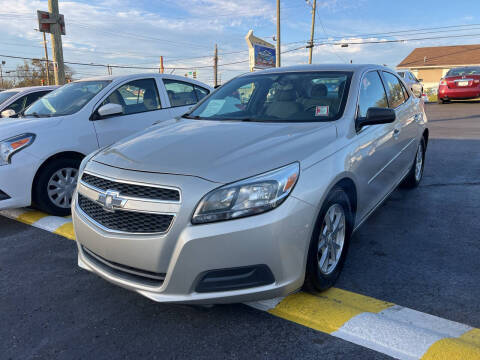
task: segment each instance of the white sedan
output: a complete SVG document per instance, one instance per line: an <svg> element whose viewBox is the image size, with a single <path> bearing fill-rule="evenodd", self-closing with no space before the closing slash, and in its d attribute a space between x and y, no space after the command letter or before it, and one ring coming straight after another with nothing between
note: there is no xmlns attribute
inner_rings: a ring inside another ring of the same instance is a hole
<svg viewBox="0 0 480 360"><path fill-rule="evenodd" d="M0 120L0 209L33 205L52 215L64 216L69 214L73 191L76 185L79 165L84 156L97 149L105 147L125 137L150 126L156 122L169 119L183 114L194 104L213 90L207 85L195 80L173 75L159 74L140 74L134 75L90 78L70 83L61 87L38 100L25 110L18 118Z"/></svg>
<svg viewBox="0 0 480 360"><path fill-rule="evenodd" d="M0 117L6 118L14 115L21 112L41 97L49 93L59 86L33 86L31 87L23 87L10 89L0 92Z"/></svg>

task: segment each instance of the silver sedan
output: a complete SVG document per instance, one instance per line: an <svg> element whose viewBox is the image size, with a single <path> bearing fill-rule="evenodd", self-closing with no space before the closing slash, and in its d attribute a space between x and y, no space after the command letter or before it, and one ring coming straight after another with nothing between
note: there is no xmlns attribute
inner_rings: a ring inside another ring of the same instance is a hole
<svg viewBox="0 0 480 360"><path fill-rule="evenodd" d="M422 178L428 131L423 105L393 70L375 65L315 65L273 69L241 75L219 88L182 117L164 121L87 157L81 165L78 185L72 208L78 251L78 265L113 283L137 292L155 301L197 303L221 303L250 301L286 295L304 286L307 290L322 291L333 285L342 269L352 234L398 185L415 188Z"/></svg>

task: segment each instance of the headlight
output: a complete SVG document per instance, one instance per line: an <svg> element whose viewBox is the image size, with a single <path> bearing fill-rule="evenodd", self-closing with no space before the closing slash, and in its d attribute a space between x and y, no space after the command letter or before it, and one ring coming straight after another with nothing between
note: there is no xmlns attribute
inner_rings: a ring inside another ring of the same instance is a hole
<svg viewBox="0 0 480 360"><path fill-rule="evenodd" d="M284 167L253 177L231 184L223 186L208 193L199 203L192 218L192 224L198 224L233 219L261 213L271 210L280 205L292 191L299 177L299 163L294 163Z"/></svg>
<svg viewBox="0 0 480 360"><path fill-rule="evenodd" d="M0 142L0 166L9 164L11 161L11 157L17 152L27 147L32 144L35 139L35 134L29 133L16 136L4 140Z"/></svg>

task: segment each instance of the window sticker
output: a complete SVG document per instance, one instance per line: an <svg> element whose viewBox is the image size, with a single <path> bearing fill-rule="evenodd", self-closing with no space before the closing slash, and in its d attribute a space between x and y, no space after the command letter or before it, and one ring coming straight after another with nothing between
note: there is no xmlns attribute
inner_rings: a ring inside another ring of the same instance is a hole
<svg viewBox="0 0 480 360"><path fill-rule="evenodd" d="M315 111L315 116L328 116L329 114L329 106L316 106Z"/></svg>
<svg viewBox="0 0 480 360"><path fill-rule="evenodd" d="M204 109L200 115L200 117L208 117L217 114L223 106L224 105L226 100L222 99L220 100L212 100L208 103L206 108Z"/></svg>

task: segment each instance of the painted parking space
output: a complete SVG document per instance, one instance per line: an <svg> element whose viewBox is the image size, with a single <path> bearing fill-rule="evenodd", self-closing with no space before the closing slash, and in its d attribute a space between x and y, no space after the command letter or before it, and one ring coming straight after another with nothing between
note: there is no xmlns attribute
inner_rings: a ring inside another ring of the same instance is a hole
<svg viewBox="0 0 480 360"><path fill-rule="evenodd" d="M318 294L296 293L286 297L246 304L275 316L342 339L396 358L405 359L480 359L480 329L434 316L370 297L336 288ZM1 215L62 236L71 240L75 239L71 217L55 217L30 209L0 210Z"/></svg>

